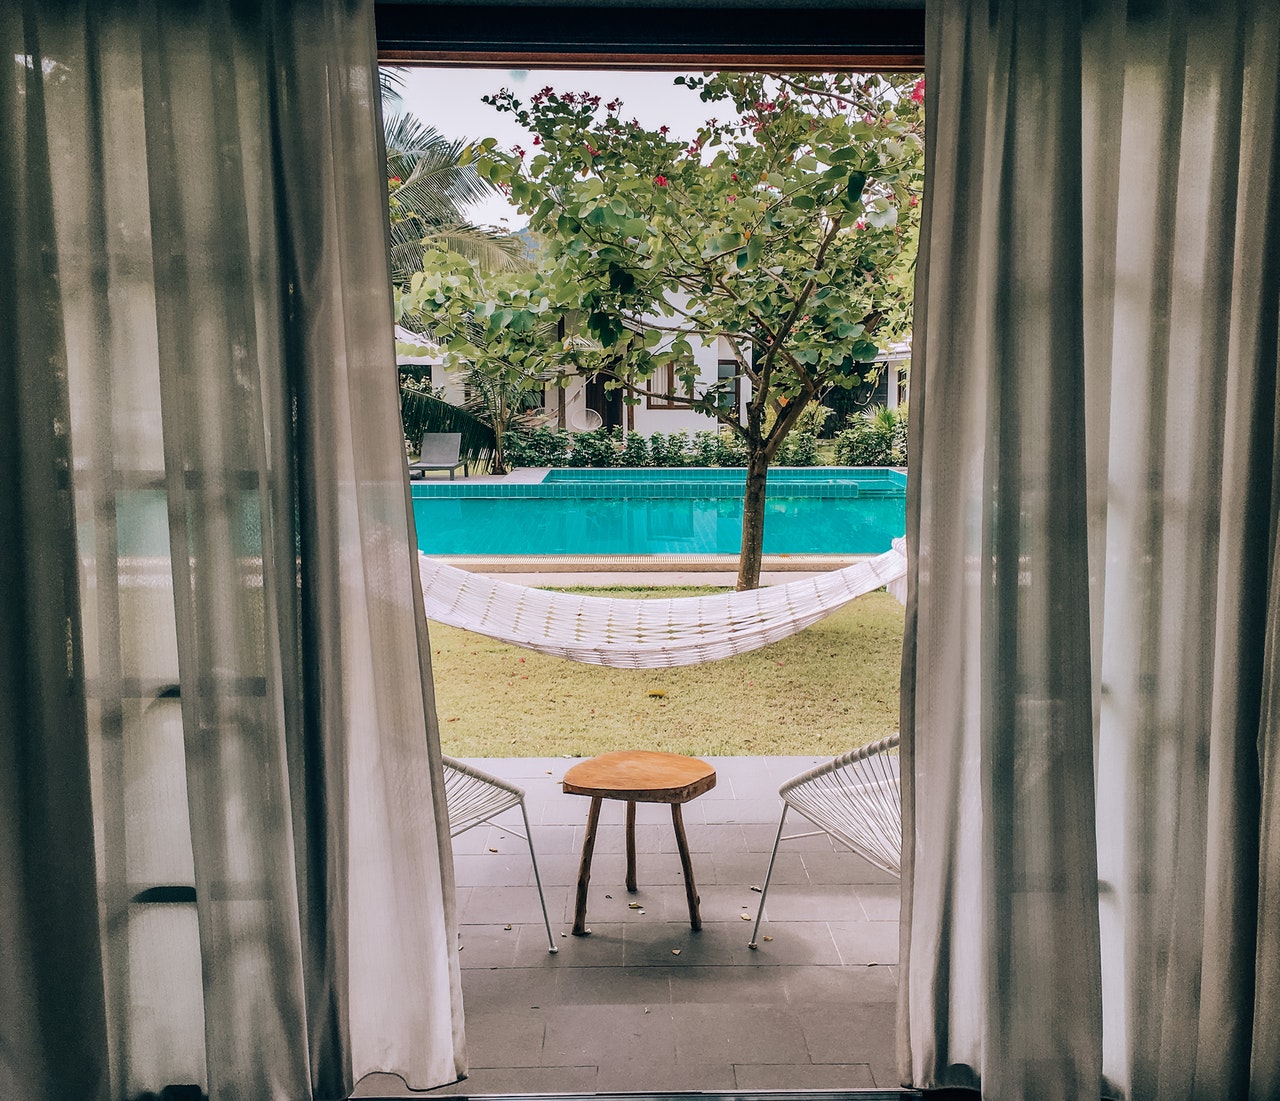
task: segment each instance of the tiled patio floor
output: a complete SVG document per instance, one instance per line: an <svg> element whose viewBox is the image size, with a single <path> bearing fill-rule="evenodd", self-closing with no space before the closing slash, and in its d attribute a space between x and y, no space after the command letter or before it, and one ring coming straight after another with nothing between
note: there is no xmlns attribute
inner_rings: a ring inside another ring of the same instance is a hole
<svg viewBox="0 0 1280 1101"><path fill-rule="evenodd" d="M898 944L898 882L820 836L784 844L776 865L758 951L747 948L755 912L777 823L779 783L826 758L707 758L717 767L718 787L683 808L705 927L697 934L689 929L682 877L667 806L640 804L637 818L638 894L626 893L622 803L604 802L589 893L590 938L568 936L588 799L561 794L558 781L571 760L530 758L474 761L524 788L558 953L549 955L526 845L500 828L479 828L454 840L470 1077L435 1094L476 1094L882 1088L895 1086L894 1031ZM360 1094L405 1095L390 1079L365 1079ZM789 822L788 832L803 832L803 823Z"/></svg>

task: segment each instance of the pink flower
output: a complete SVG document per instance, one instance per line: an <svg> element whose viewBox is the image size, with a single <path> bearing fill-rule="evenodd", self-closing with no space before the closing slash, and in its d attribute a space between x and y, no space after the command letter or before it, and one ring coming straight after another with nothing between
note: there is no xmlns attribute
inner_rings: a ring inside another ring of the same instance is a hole
<svg viewBox="0 0 1280 1101"><path fill-rule="evenodd" d="M539 146L542 142L541 135L535 135L532 142L533 146Z"/></svg>
<svg viewBox="0 0 1280 1101"><path fill-rule="evenodd" d="M669 127L664 125L664 126L659 127L659 131L660 135L665 136L669 133Z"/></svg>
<svg viewBox="0 0 1280 1101"><path fill-rule="evenodd" d="M866 230L866 222L862 219L858 219L855 223L855 230Z"/></svg>
<svg viewBox="0 0 1280 1101"><path fill-rule="evenodd" d="M668 186L668 181L665 175L658 174L660 175L655 176L653 181L657 186L662 187Z"/></svg>
<svg viewBox="0 0 1280 1101"><path fill-rule="evenodd" d="M911 93L911 99L917 103L923 103L925 96L925 80L922 76L916 83Z"/></svg>
<svg viewBox="0 0 1280 1101"><path fill-rule="evenodd" d="M909 199L909 206L914 207L918 205L918 198L912 194Z"/></svg>
<svg viewBox="0 0 1280 1101"><path fill-rule="evenodd" d="M738 198L736 194L731 194L727 196L729 202L736 202Z"/></svg>

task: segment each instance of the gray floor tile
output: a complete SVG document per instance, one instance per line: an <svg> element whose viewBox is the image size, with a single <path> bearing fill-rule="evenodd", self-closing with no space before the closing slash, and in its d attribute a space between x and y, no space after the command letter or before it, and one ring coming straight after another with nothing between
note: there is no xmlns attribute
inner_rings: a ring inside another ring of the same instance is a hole
<svg viewBox="0 0 1280 1101"><path fill-rule="evenodd" d="M868 1064L779 1065L740 1064L735 1068L736 1088L747 1090L845 1090L872 1088L876 1085Z"/></svg>
<svg viewBox="0 0 1280 1101"><path fill-rule="evenodd" d="M568 924L557 929L553 926L560 949L554 962L558 968L587 967L617 967L622 965L624 960L624 926L616 923L590 921L590 912L588 926L591 931L591 936L575 937L570 934ZM527 927L527 931L522 932L522 942L534 940L532 927Z"/></svg>
<svg viewBox="0 0 1280 1101"><path fill-rule="evenodd" d="M467 854L455 853L454 859L455 881L458 887L480 887L523 885L532 882L532 867L527 847L522 852L492 853L487 851L477 854Z"/></svg>
<svg viewBox="0 0 1280 1101"><path fill-rule="evenodd" d="M466 926L461 929L462 935L457 939L460 965L463 969L474 968L515 967L518 959L519 927L515 926L509 932L500 925L482 926Z"/></svg>
<svg viewBox="0 0 1280 1101"><path fill-rule="evenodd" d="M756 950L749 949L750 927L746 922L734 942L734 963L744 966L817 965L837 966L843 961L827 922L779 922L762 924Z"/></svg>
<svg viewBox="0 0 1280 1101"><path fill-rule="evenodd" d="M798 885L778 884L771 885L765 908L765 920L775 922L798 921L855 921L864 917L864 909L853 887L842 884Z"/></svg>
<svg viewBox="0 0 1280 1101"><path fill-rule="evenodd" d="M541 1066L548 1015L552 1010L515 1010L508 1008L486 1008L466 1009L465 1019L468 1059L472 1069L526 1067Z"/></svg>
<svg viewBox="0 0 1280 1101"><path fill-rule="evenodd" d="M732 964L735 944L742 939L740 931L723 923L705 925L700 932L693 932L687 924L636 924L626 926L625 955L624 963L629 967L657 966L662 967L674 967L699 965L726 966Z"/></svg>
<svg viewBox="0 0 1280 1101"><path fill-rule="evenodd" d="M744 839L744 829L756 827L744 827L738 824L692 825L687 824L686 837L690 853L739 852L747 851ZM668 831L659 837L659 852L674 853L678 851L677 844L672 832Z"/></svg>
<svg viewBox="0 0 1280 1101"><path fill-rule="evenodd" d="M585 1006L627 1004L650 1008L657 1005L666 1006L671 1002L671 987L668 970L656 968L630 968L618 967L577 967L560 971L557 977L556 999L560 1004Z"/></svg>
<svg viewBox="0 0 1280 1101"><path fill-rule="evenodd" d="M712 853L711 860L714 876L712 882L723 885L754 885L763 887L765 874L768 869L768 855L760 853ZM779 853L774 865L771 884L806 883L811 881L801 853ZM752 892L757 901L760 893Z"/></svg>
<svg viewBox="0 0 1280 1101"><path fill-rule="evenodd" d="M896 883L888 885L859 885L856 889L857 896L869 920L898 922L900 909L900 885Z"/></svg>
<svg viewBox="0 0 1280 1101"><path fill-rule="evenodd" d="M432 1092L431 1096L440 1095L467 1095L471 1096L525 1094L588 1094L596 1091L597 1069L594 1065L581 1067L528 1067L509 1069L475 1069L465 1081Z"/></svg>
<svg viewBox="0 0 1280 1101"><path fill-rule="evenodd" d="M882 884L897 889L898 878L876 867L858 855L843 849L828 853L810 852L801 854L803 863L810 880L816 884Z"/></svg>
<svg viewBox="0 0 1280 1101"><path fill-rule="evenodd" d="M534 886L494 887L475 887L459 912L459 924L464 927L472 925L496 925L533 923L543 921L543 912L538 892ZM569 888L544 885L547 914L553 926L564 921L570 897Z"/></svg>
<svg viewBox="0 0 1280 1101"><path fill-rule="evenodd" d="M649 1006L627 1004L619 1005L561 1006L549 1011L546 1018L546 1037L542 1052L543 1065L608 1065L630 1053L643 1053L644 1057L656 1064L671 1063L676 1060L676 1026L672 1016L672 1007L667 1004Z"/></svg>
<svg viewBox="0 0 1280 1101"><path fill-rule="evenodd" d="M753 920L761 895L751 891L748 885L726 885L715 882L704 884L695 880L700 901L699 910L703 923L720 922L740 922L748 932L751 924L741 921L741 914L748 913ZM681 887L666 888L663 898L666 921L674 923L688 917L688 905L685 890ZM697 867L695 863L695 878L697 874Z"/></svg>
<svg viewBox="0 0 1280 1101"><path fill-rule="evenodd" d="M841 962L847 965L870 964L897 964L899 955L899 923L895 921L872 921L868 922L830 922L831 933L840 954Z"/></svg>
<svg viewBox="0 0 1280 1101"><path fill-rule="evenodd" d="M726 791L724 798L703 798L698 805L702 808L705 820L709 824L732 823L774 823L775 827L781 809L776 806L776 800L766 800L755 798L734 799L731 792Z"/></svg>
<svg viewBox="0 0 1280 1101"><path fill-rule="evenodd" d="M734 1067L728 1065L665 1063L656 1063L641 1055L632 1058L612 1060L600 1065L596 1088L598 1092L687 1092L692 1091L715 1092L735 1089Z"/></svg>
<svg viewBox="0 0 1280 1101"><path fill-rule="evenodd" d="M676 1057L681 1064L713 1063L795 1063L805 1044L799 1021L794 1014L783 1008L745 1004L680 1003L672 1007L677 1030Z"/></svg>
<svg viewBox="0 0 1280 1101"><path fill-rule="evenodd" d="M653 968L653 972L669 974L670 998L675 1003L715 1003L768 1005L783 1006L787 1000L784 974L788 969L783 967L707 966L696 964L664 970Z"/></svg>
<svg viewBox="0 0 1280 1101"><path fill-rule="evenodd" d="M742 829L747 851L768 853L772 850L776 836L777 830L776 820L772 824L760 823L742 825ZM792 840L782 842L780 851L802 852L835 852L834 844L826 834L810 837L798 837ZM804 822L793 822L789 816L785 835L809 832Z"/></svg>
<svg viewBox="0 0 1280 1101"><path fill-rule="evenodd" d="M882 1063L892 1064L895 1048L895 1022L894 1003L813 1003L797 1007L797 1016L811 1062L840 1064L861 1063L873 1064Z"/></svg>
<svg viewBox="0 0 1280 1101"><path fill-rule="evenodd" d="M598 826L593 861L593 870L602 855L625 855L625 825L622 821L612 822L606 820L604 812ZM637 854L658 852L659 843L663 836L673 836L669 822L666 827L653 823L638 823L635 830ZM580 853L585 833L585 812L582 823L575 830L576 851Z"/></svg>
<svg viewBox="0 0 1280 1101"><path fill-rule="evenodd" d="M787 1001L802 1005L813 1002L843 1003L848 1002L872 1002L884 1005L896 1002L897 992L896 980L890 967L875 965L801 966L779 967Z"/></svg>
<svg viewBox="0 0 1280 1101"><path fill-rule="evenodd" d="M514 1013L558 1003L558 981L560 976L554 968L549 966L527 967L477 968L464 969L462 976L464 1006L474 1005L482 1008L508 1009Z"/></svg>
<svg viewBox="0 0 1280 1101"><path fill-rule="evenodd" d="M531 827L535 851L540 861L546 856L559 855L577 855L580 851L580 839L575 825L535 825ZM509 835L505 835L508 846L515 844L523 845L522 841Z"/></svg>

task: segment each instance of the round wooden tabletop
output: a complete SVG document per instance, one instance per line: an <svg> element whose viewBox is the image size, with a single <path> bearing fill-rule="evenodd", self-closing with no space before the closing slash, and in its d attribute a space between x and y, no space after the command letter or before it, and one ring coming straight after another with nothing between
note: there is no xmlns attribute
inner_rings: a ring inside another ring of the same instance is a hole
<svg viewBox="0 0 1280 1101"><path fill-rule="evenodd" d="M564 793L638 802L684 803L714 788L717 780L714 768L700 759L676 754L648 751L619 751L607 753L574 765L564 775L562 785Z"/></svg>

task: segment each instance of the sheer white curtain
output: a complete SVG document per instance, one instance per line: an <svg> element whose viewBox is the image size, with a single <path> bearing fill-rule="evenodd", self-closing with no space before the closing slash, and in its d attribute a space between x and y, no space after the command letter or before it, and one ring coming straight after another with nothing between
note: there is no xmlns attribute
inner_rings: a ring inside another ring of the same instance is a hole
<svg viewBox="0 0 1280 1101"><path fill-rule="evenodd" d="M394 373L383 163L372 10L369 0L113 4L33 0L0 8L0 350L0 510L0 577L7 595L0 658L0 798L18 813L0 826L0 1095L27 1098L123 1099L173 1083L200 1083L214 1100L342 1098L367 1071L397 1072L418 1088L454 1080L464 1067L448 834Z"/></svg>
<svg viewBox="0 0 1280 1101"><path fill-rule="evenodd" d="M992 1098L1267 1098L1280 1096L1280 588L1276 557L1280 515L1280 334L1280 4L1267 0L1204 5L968 1L929 8L929 175L918 287L909 540L913 548L903 702L905 845L900 1055L905 1079L922 1086L969 1086Z"/></svg>

